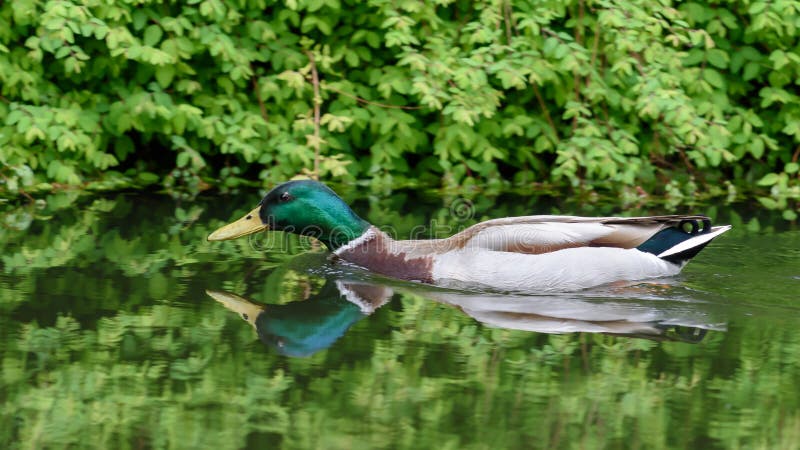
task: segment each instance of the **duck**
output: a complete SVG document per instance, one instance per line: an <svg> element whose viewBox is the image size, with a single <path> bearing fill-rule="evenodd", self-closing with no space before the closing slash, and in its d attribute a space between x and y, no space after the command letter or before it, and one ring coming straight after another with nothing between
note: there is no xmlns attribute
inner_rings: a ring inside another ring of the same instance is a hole
<svg viewBox="0 0 800 450"><path fill-rule="evenodd" d="M445 287L506 292L570 292L613 283L638 281L678 275L687 263L715 238L730 229L730 225L712 226L710 218L703 215L668 215L637 217L592 217L549 215L536 215L490 219L473 225L446 238L415 240L398 240L361 218L329 186L314 180L294 180L280 184L269 191L254 209L239 219L216 230L207 237L208 241L231 240L266 230L282 231L316 238L330 250L332 259L356 265L387 277Z"/></svg>

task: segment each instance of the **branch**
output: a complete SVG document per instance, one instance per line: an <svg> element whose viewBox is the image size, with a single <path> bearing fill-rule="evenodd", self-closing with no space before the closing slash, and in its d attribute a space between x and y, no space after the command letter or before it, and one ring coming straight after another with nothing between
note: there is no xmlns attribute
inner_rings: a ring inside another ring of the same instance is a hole
<svg viewBox="0 0 800 450"><path fill-rule="evenodd" d="M681 146L676 146L677 149L685 165L691 174L692 173L694 176L694 167L692 163L690 161L688 157Z"/></svg>
<svg viewBox="0 0 800 450"><path fill-rule="evenodd" d="M511 45L512 41L511 16L511 6L508 0L502 2L503 15L503 19L505 24L507 41L508 45Z"/></svg>
<svg viewBox="0 0 800 450"><path fill-rule="evenodd" d="M578 22L576 26L574 35L576 43L583 46L583 24L585 13L585 6L583 0L579 0Z"/></svg>
<svg viewBox="0 0 800 450"><path fill-rule="evenodd" d="M551 117L537 85L532 83L533 90L538 102L541 109L546 120L552 129L557 144L559 141L557 129Z"/></svg>
<svg viewBox="0 0 800 450"><path fill-rule="evenodd" d="M306 51L311 66L312 82L314 93L313 101L314 107L314 148L315 152L313 173L312 178L316 180L319 178L320 148L320 109L322 100L320 94L320 84L316 64L312 51Z"/></svg>
<svg viewBox="0 0 800 450"><path fill-rule="evenodd" d="M630 51L630 55L635 59L636 63L638 72L639 71L640 75L644 77L645 73L644 69L641 55L637 52Z"/></svg>
<svg viewBox="0 0 800 450"><path fill-rule="evenodd" d="M411 106L395 105L385 104L368 100L360 97L353 94L348 93L326 84L322 86L322 89L332 91L344 96L351 98L355 100L360 103L370 105L391 109L416 110L423 109L423 106Z"/></svg>
<svg viewBox="0 0 800 450"><path fill-rule="evenodd" d="M592 54L590 63L590 67L594 68L596 63L600 38L600 32L599 27L600 21L598 20L595 25L594 36L595 37L592 48Z"/></svg>
<svg viewBox="0 0 800 450"><path fill-rule="evenodd" d="M28 200L31 204L35 203L35 199L23 189L18 187L17 192L27 198ZM7 176L1 172L0 171L0 175L6 183L7 185L9 180Z"/></svg>
<svg viewBox="0 0 800 450"><path fill-rule="evenodd" d="M584 10L584 0L579 0L579 5L578 22L575 28L574 37L576 43L581 46L583 45L583 22L585 13ZM575 97L575 102L580 103L581 101L581 96L580 92L581 78L576 67L573 71L573 81ZM573 136L578 126L578 115L573 117L571 129Z"/></svg>
<svg viewBox="0 0 800 450"><path fill-rule="evenodd" d="M563 39L555 32L551 29L542 27L541 32L555 38L557 40L561 43L564 43Z"/></svg>
<svg viewBox="0 0 800 450"><path fill-rule="evenodd" d="M252 78L252 82L253 90L259 106L262 117L266 123L269 123L268 114L265 106L260 95L260 91L257 79L258 78L251 63L251 68L254 74Z"/></svg>

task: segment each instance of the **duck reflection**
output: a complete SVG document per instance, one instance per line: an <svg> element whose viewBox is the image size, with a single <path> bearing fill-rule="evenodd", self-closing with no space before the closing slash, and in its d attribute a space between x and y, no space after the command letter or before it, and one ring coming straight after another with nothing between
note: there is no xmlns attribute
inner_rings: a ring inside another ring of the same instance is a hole
<svg viewBox="0 0 800 450"><path fill-rule="evenodd" d="M642 287L613 292L615 296L610 298L611 292L545 296L532 296L466 292L424 287L392 286L362 281L327 279L321 290L307 299L278 305L272 304L261 305L231 293L220 291L206 291L209 295L252 325L263 343L288 356L308 356L331 346L354 324L388 302L393 297L396 290L455 307L487 326L551 334L579 332L596 333L695 343L702 341L708 330L725 330L725 323L718 319L709 304L690 300L675 300L654 296L647 296Z"/></svg>
<svg viewBox="0 0 800 450"><path fill-rule="evenodd" d="M480 295L458 292L428 292L428 297L441 303L452 305L483 324L494 327L551 334L558 334L578 332L596 333L661 340L669 340L696 343L701 341L709 330L723 331L726 323L717 319L707 304L694 301L679 301L662 298L642 298L649 288L645 286L611 292L599 292L567 295L535 296L487 294Z"/></svg>
<svg viewBox="0 0 800 450"><path fill-rule="evenodd" d="M230 310L237 313L255 328L260 340L265 344L288 356L307 356L329 347L337 340L354 324L388 301L392 295L392 290L385 286L337 280L328 280L319 292L305 300L273 305L260 305L237 295L222 291L206 290L207 294Z"/></svg>

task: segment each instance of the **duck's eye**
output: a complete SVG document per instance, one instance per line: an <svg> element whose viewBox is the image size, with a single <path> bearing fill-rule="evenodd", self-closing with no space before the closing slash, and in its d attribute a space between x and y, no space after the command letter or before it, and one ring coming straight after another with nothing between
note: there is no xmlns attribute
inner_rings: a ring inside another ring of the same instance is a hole
<svg viewBox="0 0 800 450"><path fill-rule="evenodd" d="M281 202L287 202L293 199L293 198L289 192L283 192L280 196L279 198Z"/></svg>

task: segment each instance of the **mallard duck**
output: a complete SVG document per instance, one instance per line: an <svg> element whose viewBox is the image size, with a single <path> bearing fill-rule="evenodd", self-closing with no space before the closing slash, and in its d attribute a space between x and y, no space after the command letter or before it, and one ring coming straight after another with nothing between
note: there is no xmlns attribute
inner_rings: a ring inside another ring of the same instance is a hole
<svg viewBox="0 0 800 450"><path fill-rule="evenodd" d="M208 236L209 241L233 239L264 230L279 230L313 237L324 243L334 257L390 277L449 287L476 287L502 291L540 292L545 291L572 291L620 281L632 281L676 275L712 239L730 229L729 225L712 227L708 217L699 215L675 215L640 217L586 217L543 215L502 218L484 221L444 239L416 240L396 240L361 218L333 191L322 183L310 179L285 182L269 191L257 207L240 219L218 229Z"/></svg>

